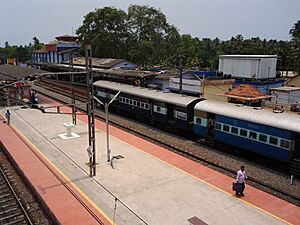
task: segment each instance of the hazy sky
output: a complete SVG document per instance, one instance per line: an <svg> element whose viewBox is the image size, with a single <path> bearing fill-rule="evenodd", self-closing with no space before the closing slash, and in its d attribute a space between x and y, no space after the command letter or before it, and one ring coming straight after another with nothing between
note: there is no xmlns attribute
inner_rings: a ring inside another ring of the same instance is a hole
<svg viewBox="0 0 300 225"><path fill-rule="evenodd" d="M135 4L152 6L160 9L166 16L169 23L176 26L181 34L188 33L195 37L203 38L206 37L213 38L218 37L224 41L238 34L242 34L244 38L257 37L269 39L288 40L290 39L289 31L295 22L300 19L300 0L0 0L0 45L2 48L7 40L11 44L27 44L32 41L32 37L36 36L43 42L47 43L57 35L70 34L80 26L83 20L83 16L96 8L100 8L106 6L112 6L123 9L125 12L130 4Z"/></svg>

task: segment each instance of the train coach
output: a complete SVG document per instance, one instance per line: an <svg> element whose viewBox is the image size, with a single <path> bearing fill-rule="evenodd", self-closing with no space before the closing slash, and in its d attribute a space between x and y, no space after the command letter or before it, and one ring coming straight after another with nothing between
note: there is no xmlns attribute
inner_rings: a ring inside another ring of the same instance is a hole
<svg viewBox="0 0 300 225"><path fill-rule="evenodd" d="M110 108L124 115L134 116L135 117L146 122L154 124L158 127L164 128L168 127L181 132L188 132L192 131L194 107L200 100L199 98L189 96L185 96L173 93L165 93L161 91L119 83L101 80L94 83L94 95L103 102L109 102L119 90L121 92L115 101L111 103Z"/></svg>
<svg viewBox="0 0 300 225"><path fill-rule="evenodd" d="M293 113L275 113L271 110L240 105L210 101L201 101L195 106L194 117L194 133L202 137L214 139L216 143L224 143L228 145L233 146L262 155L266 157L280 161L288 162L292 159L300 156L300 116Z"/></svg>

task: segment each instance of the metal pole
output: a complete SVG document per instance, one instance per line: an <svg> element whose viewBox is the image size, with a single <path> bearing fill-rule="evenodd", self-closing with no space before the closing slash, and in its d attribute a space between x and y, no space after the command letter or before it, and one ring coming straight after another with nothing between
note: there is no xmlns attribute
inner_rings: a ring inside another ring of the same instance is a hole
<svg viewBox="0 0 300 225"><path fill-rule="evenodd" d="M121 92L120 90L110 101L109 103L104 103L98 99L94 95L93 97L97 102L103 105L104 105L105 114L106 120L106 136L107 152L107 162L110 162L111 158L110 160L110 151L111 153L109 146L109 113L108 108L109 110L109 105L116 99Z"/></svg>
<svg viewBox="0 0 300 225"><path fill-rule="evenodd" d="M110 156L109 141L109 125L108 110L108 105L109 104L105 103L105 107L106 123L106 135L107 151L107 162L110 162Z"/></svg>
<svg viewBox="0 0 300 225"><path fill-rule="evenodd" d="M181 95L182 93L182 55L180 52L179 57L179 65L180 77L179 92Z"/></svg>
<svg viewBox="0 0 300 225"><path fill-rule="evenodd" d="M88 101L87 108L88 120L88 124L89 146L91 146L93 150L93 157L90 158L90 163L89 161L90 167L90 176L95 176L96 174L96 158L95 137L95 130L94 109L94 103L93 92L94 94L93 87L93 82L92 61L92 52L91 45L86 45L85 48L86 65L87 73L87 95ZM92 172L93 169L93 174Z"/></svg>

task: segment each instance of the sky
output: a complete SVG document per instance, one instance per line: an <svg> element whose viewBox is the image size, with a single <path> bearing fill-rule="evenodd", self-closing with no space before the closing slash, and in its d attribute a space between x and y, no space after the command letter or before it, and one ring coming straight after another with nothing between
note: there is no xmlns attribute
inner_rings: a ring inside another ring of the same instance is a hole
<svg viewBox="0 0 300 225"><path fill-rule="evenodd" d="M241 34L244 38L259 37L262 39L290 40L289 31L292 27L300 18L300 0L0 0L0 47L3 47L6 40L11 45L28 45L35 36L43 43L47 43L59 35L75 33L75 30L82 24L84 15L96 8L101 8L106 6L110 6L127 11L130 4L144 5L151 6L161 10L166 15L168 23L175 25L181 34L189 34L200 39L208 37L213 39L217 37L223 40L227 40L234 36Z"/></svg>

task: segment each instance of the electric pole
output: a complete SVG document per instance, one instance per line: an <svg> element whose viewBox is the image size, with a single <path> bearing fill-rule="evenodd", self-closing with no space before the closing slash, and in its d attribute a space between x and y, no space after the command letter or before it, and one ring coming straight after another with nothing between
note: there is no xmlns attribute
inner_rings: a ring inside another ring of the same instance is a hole
<svg viewBox="0 0 300 225"><path fill-rule="evenodd" d="M87 78L86 76L87 84L87 105L88 125L88 146L92 148L91 153L92 151L92 157L89 157L90 172L90 176L95 176L96 174L96 158L95 137L95 129L94 108L94 101L93 94L94 96L93 86L93 82L92 61L92 52L91 45L89 44L85 46L85 58L86 62Z"/></svg>

